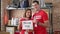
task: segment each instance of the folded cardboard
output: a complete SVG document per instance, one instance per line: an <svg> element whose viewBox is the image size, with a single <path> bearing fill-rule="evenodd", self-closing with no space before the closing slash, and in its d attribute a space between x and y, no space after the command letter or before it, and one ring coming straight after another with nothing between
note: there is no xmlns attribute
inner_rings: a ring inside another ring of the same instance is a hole
<svg viewBox="0 0 60 34"><path fill-rule="evenodd" d="M0 32L0 34L11 34L8 32Z"/></svg>

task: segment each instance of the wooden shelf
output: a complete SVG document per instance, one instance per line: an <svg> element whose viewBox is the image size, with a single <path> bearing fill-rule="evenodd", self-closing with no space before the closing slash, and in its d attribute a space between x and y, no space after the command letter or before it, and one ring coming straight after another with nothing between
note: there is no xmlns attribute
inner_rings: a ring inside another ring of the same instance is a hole
<svg viewBox="0 0 60 34"><path fill-rule="evenodd" d="M9 10L13 10L17 9L24 10L26 8L18 8L8 7L5 9Z"/></svg>

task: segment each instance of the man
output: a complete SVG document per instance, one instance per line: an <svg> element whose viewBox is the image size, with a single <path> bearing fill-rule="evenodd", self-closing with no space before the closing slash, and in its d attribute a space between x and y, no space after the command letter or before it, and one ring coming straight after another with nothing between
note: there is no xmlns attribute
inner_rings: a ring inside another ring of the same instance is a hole
<svg viewBox="0 0 60 34"><path fill-rule="evenodd" d="M46 27L48 27L49 26L47 13L44 12L46 11L41 10L39 4L39 2L37 1L33 1L33 6L36 11L34 12L36 13L34 13L32 18L34 19L33 22L35 23L34 30L34 34L47 34Z"/></svg>

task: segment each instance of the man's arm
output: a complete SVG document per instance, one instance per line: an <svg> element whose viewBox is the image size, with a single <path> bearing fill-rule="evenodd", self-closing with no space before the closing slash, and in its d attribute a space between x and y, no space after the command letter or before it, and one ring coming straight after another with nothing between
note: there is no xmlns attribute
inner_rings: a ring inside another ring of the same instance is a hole
<svg viewBox="0 0 60 34"><path fill-rule="evenodd" d="M46 27L49 27L50 26L48 16L46 12L42 10L42 18L44 22L45 23L38 23L38 25Z"/></svg>
<svg viewBox="0 0 60 34"><path fill-rule="evenodd" d="M50 27L49 21L47 20L48 21L44 21L44 23L42 23L38 22L38 25L45 27Z"/></svg>

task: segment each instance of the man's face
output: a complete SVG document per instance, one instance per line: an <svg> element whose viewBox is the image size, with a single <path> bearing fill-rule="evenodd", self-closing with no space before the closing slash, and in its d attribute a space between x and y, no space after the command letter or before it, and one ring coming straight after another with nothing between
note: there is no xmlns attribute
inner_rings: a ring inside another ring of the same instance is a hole
<svg viewBox="0 0 60 34"><path fill-rule="evenodd" d="M39 4L37 4L36 2L32 4L35 10L38 10L39 6Z"/></svg>

